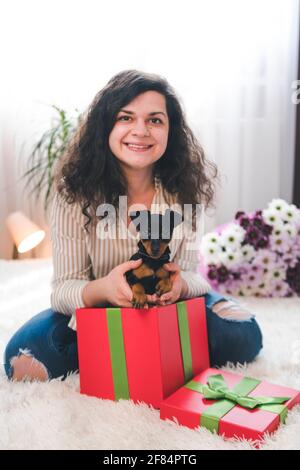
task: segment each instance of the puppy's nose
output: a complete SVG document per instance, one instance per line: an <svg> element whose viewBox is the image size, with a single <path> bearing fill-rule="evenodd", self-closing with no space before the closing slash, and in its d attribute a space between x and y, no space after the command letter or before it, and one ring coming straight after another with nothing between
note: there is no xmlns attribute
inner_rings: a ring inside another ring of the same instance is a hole
<svg viewBox="0 0 300 470"><path fill-rule="evenodd" d="M151 246L152 252L155 255L159 253L160 245L160 244L159 240L152 240Z"/></svg>

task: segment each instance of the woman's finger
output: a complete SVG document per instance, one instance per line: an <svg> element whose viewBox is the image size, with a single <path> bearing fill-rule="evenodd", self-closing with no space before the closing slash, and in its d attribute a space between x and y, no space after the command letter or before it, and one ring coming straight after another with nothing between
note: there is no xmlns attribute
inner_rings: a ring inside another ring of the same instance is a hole
<svg viewBox="0 0 300 470"><path fill-rule="evenodd" d="M124 296L125 297L130 301L132 300L133 294L132 290L130 286L126 280L125 278L122 278L120 283L121 285L122 292Z"/></svg>
<svg viewBox="0 0 300 470"><path fill-rule="evenodd" d="M164 294L161 296L160 300L165 301L167 301L171 299L173 294L172 295L172 290L171 292Z"/></svg>
<svg viewBox="0 0 300 470"><path fill-rule="evenodd" d="M181 269L180 268L178 265L178 264L171 262L167 263L166 262L163 266L166 270L176 272L180 272Z"/></svg>
<svg viewBox="0 0 300 470"><path fill-rule="evenodd" d="M156 294L150 295L149 293L147 296L147 301L150 303L156 303L157 299L157 298Z"/></svg>

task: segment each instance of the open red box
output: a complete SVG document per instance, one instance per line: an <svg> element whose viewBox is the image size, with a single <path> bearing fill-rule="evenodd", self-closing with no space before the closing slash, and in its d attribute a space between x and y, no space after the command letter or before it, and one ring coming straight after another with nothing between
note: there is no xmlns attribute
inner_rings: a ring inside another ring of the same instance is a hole
<svg viewBox="0 0 300 470"><path fill-rule="evenodd" d="M164 306L155 306L148 309L122 308L82 308L76 310L80 387L81 393L107 399L131 399L136 402L143 402L159 408L161 402L197 374L209 366L209 360L205 305L204 297L199 297Z"/></svg>

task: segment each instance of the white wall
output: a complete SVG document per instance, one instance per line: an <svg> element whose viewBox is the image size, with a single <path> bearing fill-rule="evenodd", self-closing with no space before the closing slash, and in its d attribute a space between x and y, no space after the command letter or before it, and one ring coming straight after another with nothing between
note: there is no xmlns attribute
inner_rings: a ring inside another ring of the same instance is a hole
<svg viewBox="0 0 300 470"><path fill-rule="evenodd" d="M0 108L1 139L0 148L0 257L9 258L11 253L11 241L4 225L5 218L12 210L22 210L38 224L47 227L47 219L38 205L22 192L22 182L17 182L25 167L26 159L34 142L49 125L52 103L71 111L76 107L83 110L112 75L124 69L133 68L154 72L165 76L178 92L186 112L189 123L203 144L208 156L217 163L223 174L223 187L217 212L207 224L208 229L233 217L238 208L249 210L263 206L273 197L291 199L292 187L295 106L290 101L291 83L296 77L299 0L293 0L226 0L192 0L184 2L178 0L120 1L29 0L25 1L11 0L6 6L2 6L0 38L1 49ZM50 255L49 238L36 251L37 256Z"/></svg>

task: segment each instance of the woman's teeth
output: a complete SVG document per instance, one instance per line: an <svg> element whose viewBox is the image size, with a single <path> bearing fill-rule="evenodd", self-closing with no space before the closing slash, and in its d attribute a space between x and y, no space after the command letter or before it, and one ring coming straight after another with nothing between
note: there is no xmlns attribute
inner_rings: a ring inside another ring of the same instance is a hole
<svg viewBox="0 0 300 470"><path fill-rule="evenodd" d="M142 152L149 150L152 146L153 145L147 146L140 146L129 144L124 144L131 150L137 152L139 151Z"/></svg>

